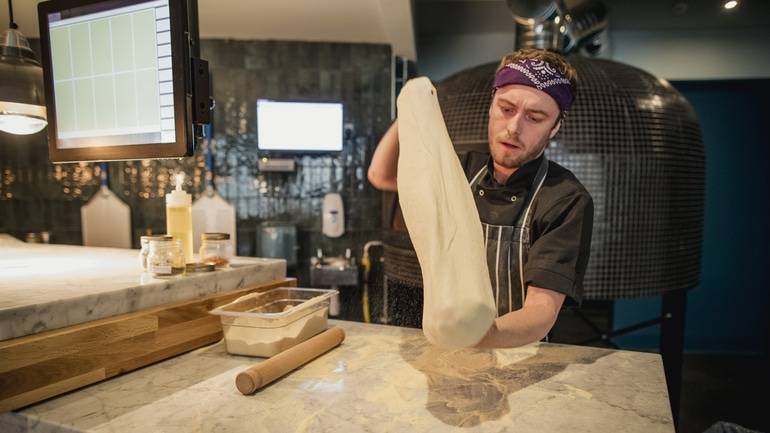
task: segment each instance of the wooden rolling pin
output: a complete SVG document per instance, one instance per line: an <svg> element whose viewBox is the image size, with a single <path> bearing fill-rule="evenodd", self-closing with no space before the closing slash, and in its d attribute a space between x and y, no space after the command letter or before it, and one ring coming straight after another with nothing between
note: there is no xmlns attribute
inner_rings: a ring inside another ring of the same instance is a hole
<svg viewBox="0 0 770 433"><path fill-rule="evenodd" d="M269 384L279 378L341 344L345 337L344 331L338 327L332 327L309 339L239 373L236 378L236 386L242 394L248 395Z"/></svg>

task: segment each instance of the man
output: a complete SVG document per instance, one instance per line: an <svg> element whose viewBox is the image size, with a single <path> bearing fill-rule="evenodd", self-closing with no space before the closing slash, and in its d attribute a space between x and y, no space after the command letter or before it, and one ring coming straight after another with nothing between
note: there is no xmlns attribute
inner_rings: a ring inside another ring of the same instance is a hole
<svg viewBox="0 0 770 433"><path fill-rule="evenodd" d="M582 297L582 281L588 261L593 219L593 202L588 192L569 170L547 159L544 154L545 147L558 133L575 96L577 73L561 55L552 52L527 48L505 56L496 72L488 125L489 153L470 152L459 157L469 181L484 231L488 268L499 315L477 347L515 347L538 341L545 337L555 322L566 295L579 302ZM398 131L395 121L377 146L368 174L370 182L379 190L397 191Z"/></svg>

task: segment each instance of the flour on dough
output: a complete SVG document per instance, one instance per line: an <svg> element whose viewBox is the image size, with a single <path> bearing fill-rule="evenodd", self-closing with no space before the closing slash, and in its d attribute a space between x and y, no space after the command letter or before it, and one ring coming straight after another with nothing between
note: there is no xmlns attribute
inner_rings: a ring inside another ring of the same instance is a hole
<svg viewBox="0 0 770 433"><path fill-rule="evenodd" d="M406 82L397 99L398 109L399 154L397 177L400 206L422 270L424 290L423 333L432 344L451 347L470 347L478 343L491 326L496 316L496 311L486 260L482 228L470 187L451 142L443 120L435 89L427 78L421 77Z"/></svg>

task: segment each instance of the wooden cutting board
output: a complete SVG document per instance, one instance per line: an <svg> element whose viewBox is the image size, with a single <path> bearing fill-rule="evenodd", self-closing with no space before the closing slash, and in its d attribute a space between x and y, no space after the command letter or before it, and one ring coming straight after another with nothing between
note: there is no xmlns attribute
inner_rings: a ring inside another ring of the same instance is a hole
<svg viewBox="0 0 770 433"><path fill-rule="evenodd" d="M276 281L207 296L199 299L169 304L27 336L0 341L0 413L20 408L37 402L141 367L219 341L223 336L220 318L207 312L251 292L268 290L277 287L296 287L296 280L287 278Z"/></svg>
<svg viewBox="0 0 770 433"><path fill-rule="evenodd" d="M233 254L237 253L236 230L236 208L226 201L214 188L213 156L214 148L211 141L212 131L209 124L204 129L206 140L206 175L207 187L205 192L192 204L193 232L193 250L198 252L201 242L201 233L212 232L229 233Z"/></svg>
<svg viewBox="0 0 770 433"><path fill-rule="evenodd" d="M103 161L100 165L101 171L101 188L81 209L81 227L84 246L123 248L132 248L130 207L108 188L108 164Z"/></svg>
<svg viewBox="0 0 770 433"><path fill-rule="evenodd" d="M200 234L208 232L230 233L230 241L233 247L233 252L236 253L236 213L235 208L213 189L210 189L193 203L192 208L194 251L198 251L201 243Z"/></svg>
<svg viewBox="0 0 770 433"><path fill-rule="evenodd" d="M131 224L130 207L104 184L100 189L81 209L81 224L84 246L123 248L131 248Z"/></svg>

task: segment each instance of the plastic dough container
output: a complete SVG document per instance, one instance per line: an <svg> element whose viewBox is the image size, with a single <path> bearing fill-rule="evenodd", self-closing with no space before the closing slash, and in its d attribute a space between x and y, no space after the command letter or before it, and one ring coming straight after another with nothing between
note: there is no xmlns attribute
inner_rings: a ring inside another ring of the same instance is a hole
<svg viewBox="0 0 770 433"><path fill-rule="evenodd" d="M227 304L210 311L211 314L220 316L227 350L230 354L264 357L270 357L299 343L325 330L327 326L330 299L333 294L337 294L338 290L309 289L305 288L279 287L264 292L247 294Z"/></svg>

